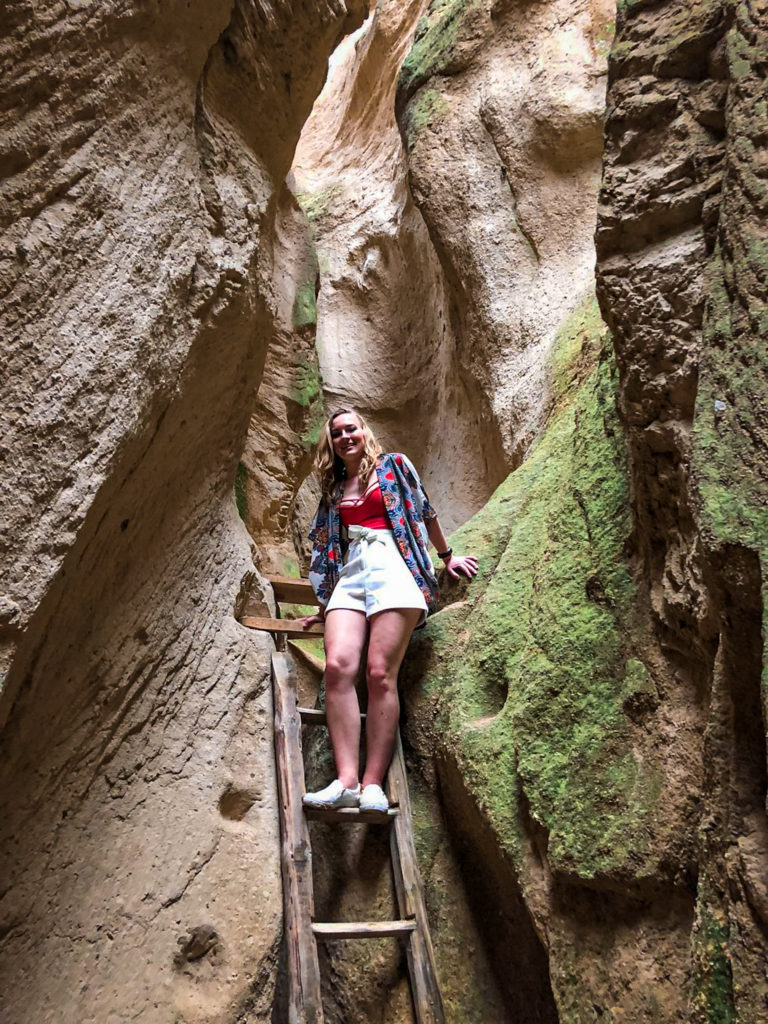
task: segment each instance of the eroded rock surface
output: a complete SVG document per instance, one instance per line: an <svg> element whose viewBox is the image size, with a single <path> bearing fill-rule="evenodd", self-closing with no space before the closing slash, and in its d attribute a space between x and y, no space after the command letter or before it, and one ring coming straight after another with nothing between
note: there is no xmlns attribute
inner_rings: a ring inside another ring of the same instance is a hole
<svg viewBox="0 0 768 1024"><path fill-rule="evenodd" d="M548 403L544 361L558 324L590 285L593 259L594 201L599 177L605 64L611 5L545 3L519 9L497 3L382 3L364 31L341 48L325 90L304 130L294 166L300 197L314 225L321 275L318 346L328 405L353 404L366 412L387 448L403 448L416 460L448 526L458 524L478 509L527 449ZM392 116L393 97L399 110L399 129Z"/></svg>
<svg viewBox="0 0 768 1024"><path fill-rule="evenodd" d="M677 851L679 820L690 808L667 771L668 751L659 738L671 739L685 718L678 708L660 708L660 685L625 551L631 529L626 455L616 407L616 372L607 332L593 298L563 324L552 357L554 408L533 451L478 514L451 538L457 546L481 553L481 576L470 586L448 593L449 604L431 619L416 642L407 673L408 739L425 759L424 776L435 773L449 834L478 836L493 872L479 873L475 840L458 860L476 904L497 904L507 940L494 965L504 991L510 1020L575 1021L598 1011L637 1020L673 1019L688 963L692 901L665 899L663 909L653 903L652 891L663 886Z"/></svg>
<svg viewBox="0 0 768 1024"><path fill-rule="evenodd" d="M485 399L462 374L455 355L456 339L450 320L450 296L438 258L409 190L406 155L395 118L395 95L398 71L408 51L424 2L414 0L408 3L381 3L359 34L345 41L335 54L328 81L303 132L293 169L300 200L312 225L320 268L317 345L327 408L355 406L365 414L386 449L405 450L417 464L427 486L441 488L440 512L448 525L462 521L482 504L499 473ZM444 482L462 479L462 487L444 487ZM491 445L484 444L484 433L490 429Z"/></svg>
<svg viewBox="0 0 768 1024"><path fill-rule="evenodd" d="M3 322L8 376L3 396L2 637L6 674L2 697L2 874L0 986L4 1020L24 1022L267 1020L272 1011L282 921L268 667L271 640L245 633L232 616L241 578L253 569L248 539L231 500L236 465L278 312L271 285L276 208L300 129L323 82L328 52L367 12L362 2L238 3L18 3L0 13L4 49L2 239ZM189 953L188 939L212 934Z"/></svg>
<svg viewBox="0 0 768 1024"><path fill-rule="evenodd" d="M690 865L691 882L679 888L696 907L688 994L692 1020L758 1020L768 1012L765 984L765 909L759 893L767 862L765 706L760 683L764 673L765 463L764 397L768 383L764 349L765 190L759 153L764 128L764 79L759 69L768 39L764 5L633 3L622 6L611 64L606 159L598 234L598 281L601 306L614 332L621 375L621 405L628 433L635 519L634 542L653 613L653 627L668 684L667 700L688 706L690 729L676 739L681 786L698 795L696 810L681 823L679 858Z"/></svg>
<svg viewBox="0 0 768 1024"><path fill-rule="evenodd" d="M333 45L368 13L361 1L49 4L7 6L0 15L9 74L4 92L0 264L9 375L4 393L1 641L6 677L2 695L0 975L4 1017L15 1022L124 1020L209 1022L279 1019L278 964L282 917L267 666L272 642L238 628L233 609L269 600L254 568L295 572L314 492L305 478L324 401L359 405L389 448L404 448L419 465L447 525L473 517L455 541L481 555L482 575L468 588L445 587L447 605L415 640L404 684L418 843L449 1021L761 1021L768 1012L764 971L768 918L764 677L766 488L764 57L768 44L764 3L622 1L611 65L597 243L600 316L589 292L611 7L601 2L385 1L339 51L286 183L299 133L320 89ZM402 960L393 946L323 957L328 1021L399 1024L411 1016ZM385 845L359 835L344 846L317 831L317 855L346 874L318 881L319 913L391 915ZM319 784L330 767L318 752L309 757Z"/></svg>
<svg viewBox="0 0 768 1024"><path fill-rule="evenodd" d="M400 75L398 95L400 122L407 148L411 189L441 263L451 302L448 318L455 335L457 372L485 406L484 451L497 450L493 468L494 484L520 463L545 413L547 404L546 357L560 323L591 285L593 260L594 198L599 178L607 46L612 29L612 3L538 3L521 5L478 0L430 3Z"/></svg>
<svg viewBox="0 0 768 1024"><path fill-rule="evenodd" d="M256 546L255 561L263 573L299 576L302 547L306 540L308 515L297 493L303 483L312 488L311 472L315 447L325 417L315 341L317 320L316 291L318 280L317 258L307 221L288 183L281 191L275 225L273 290L275 306L275 335L270 347L251 418L236 482L239 511Z"/></svg>

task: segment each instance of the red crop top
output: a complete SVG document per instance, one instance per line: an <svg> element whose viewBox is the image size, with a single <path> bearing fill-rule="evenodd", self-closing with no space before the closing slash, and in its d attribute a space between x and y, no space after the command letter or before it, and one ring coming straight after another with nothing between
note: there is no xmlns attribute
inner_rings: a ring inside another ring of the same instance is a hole
<svg viewBox="0 0 768 1024"><path fill-rule="evenodd" d="M378 480L369 486L362 498L345 499L338 504L342 523L346 528L353 525L364 526L371 529L391 529Z"/></svg>

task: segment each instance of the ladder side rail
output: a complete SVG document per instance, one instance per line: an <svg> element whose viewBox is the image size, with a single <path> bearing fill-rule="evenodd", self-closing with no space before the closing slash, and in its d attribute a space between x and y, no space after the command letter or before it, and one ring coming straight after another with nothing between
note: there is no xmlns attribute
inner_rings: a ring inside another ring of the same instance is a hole
<svg viewBox="0 0 768 1024"><path fill-rule="evenodd" d="M398 729L393 757L388 774L388 794L390 801L397 801L400 810L393 823L390 840L392 865L399 911L402 918L414 918L416 926L407 948L407 953L415 1014L417 1024L445 1024L444 1009L438 982L433 949L430 935L423 890L413 838L413 821L401 737Z"/></svg>
<svg viewBox="0 0 768 1024"><path fill-rule="evenodd" d="M295 675L290 655L282 652L272 654L272 670L274 701L275 748L281 823L281 859L283 878L284 908L289 985L289 1024L322 1024L323 1018L319 965L316 942L312 930L314 910L311 849L308 826L302 811L302 796L304 789L304 773L301 746L301 727L297 708Z"/></svg>

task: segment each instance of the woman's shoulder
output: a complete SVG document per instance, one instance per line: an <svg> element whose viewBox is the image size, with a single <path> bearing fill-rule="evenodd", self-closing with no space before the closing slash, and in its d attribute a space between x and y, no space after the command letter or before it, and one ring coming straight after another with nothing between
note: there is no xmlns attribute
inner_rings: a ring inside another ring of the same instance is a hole
<svg viewBox="0 0 768 1024"><path fill-rule="evenodd" d="M407 455L401 452L390 452L380 455L380 464L396 465L399 468L409 473L414 477L418 479L418 474L413 464Z"/></svg>

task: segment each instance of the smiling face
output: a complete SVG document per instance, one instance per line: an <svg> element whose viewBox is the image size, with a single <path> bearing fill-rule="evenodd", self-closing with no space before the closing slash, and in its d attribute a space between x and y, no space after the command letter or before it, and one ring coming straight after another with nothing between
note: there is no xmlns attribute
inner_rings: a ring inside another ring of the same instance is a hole
<svg viewBox="0 0 768 1024"><path fill-rule="evenodd" d="M331 439L334 453L346 463L351 461L355 462L362 458L365 447L365 433L359 418L353 413L342 413L334 418L330 426Z"/></svg>
<svg viewBox="0 0 768 1024"><path fill-rule="evenodd" d="M353 413L340 413L333 421L331 425L331 438L334 448L334 454L339 456L345 463L350 461L355 462L361 458L366 448L366 435L361 423Z"/></svg>
<svg viewBox="0 0 768 1024"><path fill-rule="evenodd" d="M323 500L329 504L339 499L339 487L360 474L365 481L369 480L382 453L382 449L364 418L354 409L339 409L332 413L323 428L323 442L319 445L316 460L316 467L320 477Z"/></svg>

